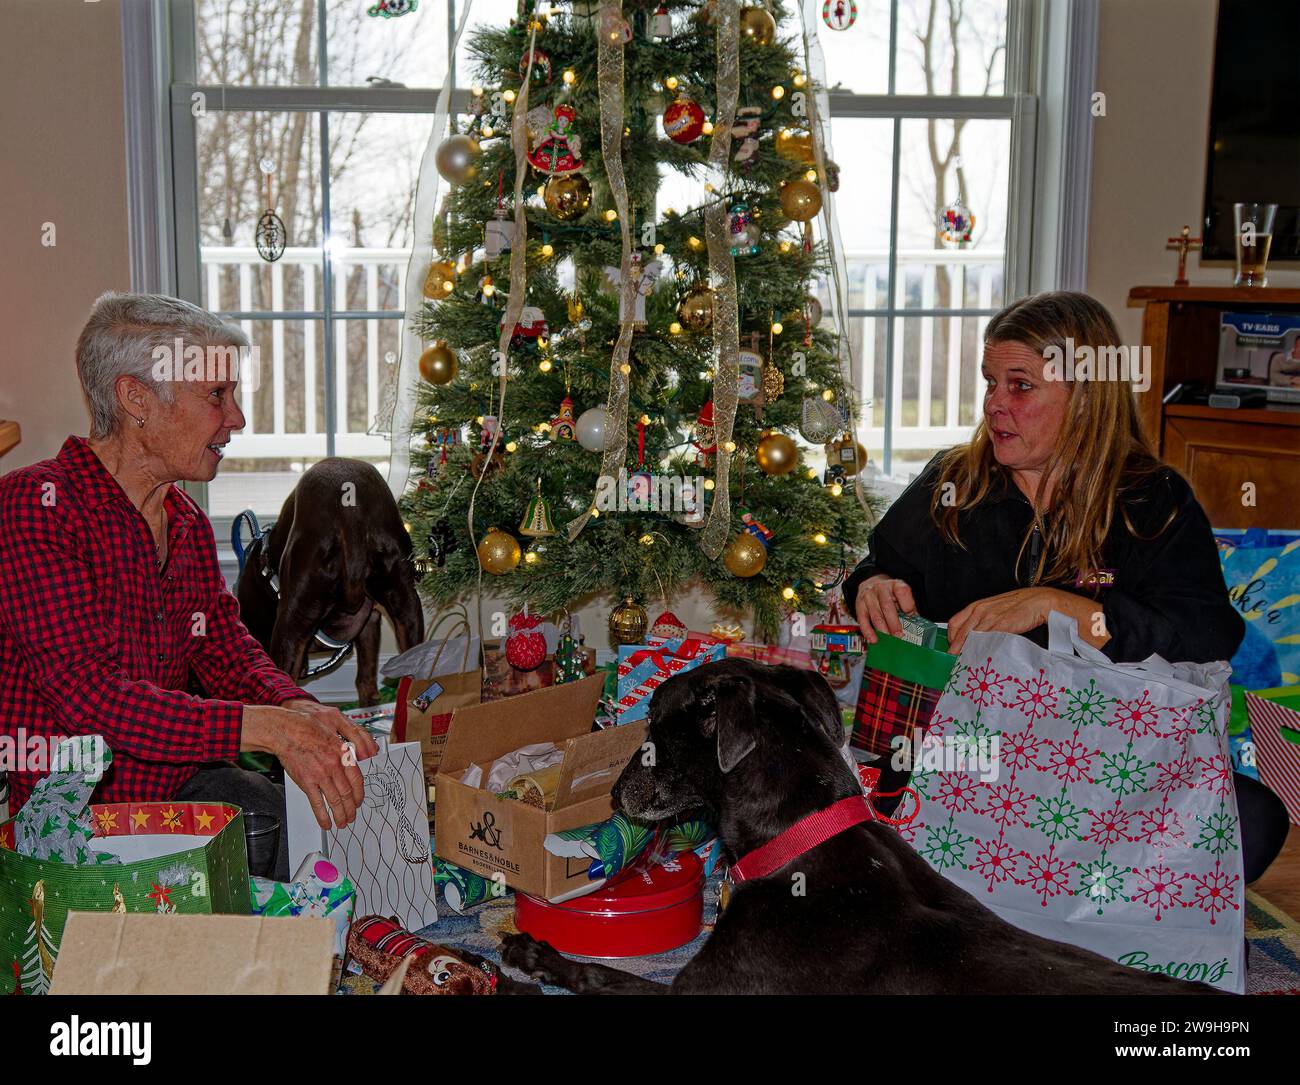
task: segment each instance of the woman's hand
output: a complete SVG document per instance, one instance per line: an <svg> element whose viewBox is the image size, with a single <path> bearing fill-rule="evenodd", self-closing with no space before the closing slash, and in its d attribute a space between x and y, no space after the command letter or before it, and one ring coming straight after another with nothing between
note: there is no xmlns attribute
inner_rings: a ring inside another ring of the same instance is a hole
<svg viewBox="0 0 1300 1085"><path fill-rule="evenodd" d="M916 608L911 589L904 581L890 577L885 574L878 574L863 581L859 586L855 602L855 612L864 637L869 644L876 644L879 633L888 633L897 636L903 634L899 615L915 613Z"/></svg>
<svg viewBox="0 0 1300 1085"><path fill-rule="evenodd" d="M1025 633L1046 623L1050 612L1054 610L1075 618L1078 623L1081 638L1099 648L1110 636L1093 633L1095 615L1101 613L1101 607L1090 599L1057 589L1037 587L1016 590L979 600L967 606L950 619L947 632L950 654L956 654L961 651L968 634L975 631L992 631L1014 633Z"/></svg>

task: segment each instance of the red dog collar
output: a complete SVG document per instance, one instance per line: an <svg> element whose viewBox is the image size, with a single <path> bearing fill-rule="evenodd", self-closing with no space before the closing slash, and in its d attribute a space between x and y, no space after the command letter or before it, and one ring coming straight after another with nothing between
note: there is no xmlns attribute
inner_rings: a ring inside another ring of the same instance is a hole
<svg viewBox="0 0 1300 1085"><path fill-rule="evenodd" d="M750 879L767 876L818 845L848 828L873 819L874 814L865 797L859 794L840 800L832 805L805 817L764 845L748 853L729 868L728 877L737 884Z"/></svg>

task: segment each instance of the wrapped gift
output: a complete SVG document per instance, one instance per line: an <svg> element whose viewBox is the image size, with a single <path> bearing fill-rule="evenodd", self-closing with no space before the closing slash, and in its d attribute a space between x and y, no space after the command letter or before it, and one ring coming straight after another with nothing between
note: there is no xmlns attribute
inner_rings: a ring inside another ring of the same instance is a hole
<svg viewBox="0 0 1300 1085"><path fill-rule="evenodd" d="M786 665L808 670L817 670L810 651L778 645L743 641L726 646L726 654L728 658L745 658L772 665Z"/></svg>
<svg viewBox="0 0 1300 1085"><path fill-rule="evenodd" d="M1300 824L1300 694L1295 687L1280 687L1247 693L1245 697L1256 746L1256 761L1259 779L1283 800L1292 824Z"/></svg>
<svg viewBox="0 0 1300 1085"><path fill-rule="evenodd" d="M283 883L258 877L250 877L250 895L252 912L256 915L330 918L335 923L335 954L341 957L345 954L347 931L354 911L356 896L355 887L339 867L317 852L307 857L290 883Z"/></svg>
<svg viewBox="0 0 1300 1085"><path fill-rule="evenodd" d="M620 646L617 668L617 697L615 705L618 723L622 725L647 718L650 699L658 686L670 676L725 657L726 643L695 639L667 640L657 644Z"/></svg>

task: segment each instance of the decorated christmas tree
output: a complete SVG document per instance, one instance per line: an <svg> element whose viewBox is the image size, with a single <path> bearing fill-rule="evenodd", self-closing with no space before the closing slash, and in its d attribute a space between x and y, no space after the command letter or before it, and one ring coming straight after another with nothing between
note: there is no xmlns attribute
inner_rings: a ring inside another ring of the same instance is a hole
<svg viewBox="0 0 1300 1085"><path fill-rule="evenodd" d="M798 33L786 34L782 5L738 7L734 0L627 2L538 10L525 6L509 26L477 31L470 40L476 79L470 113L455 117L437 148L437 169L449 187L430 224L433 248L412 330L422 340L410 459L415 483L403 498L428 598L437 605L480 589L543 614L603 595L636 601L623 615L628 636L693 580L706 584L719 604L750 613L755 636L774 639L784 611L817 612L865 542L872 504L858 481L867 459L852 430L860 406L852 386L825 204L838 185Z"/></svg>

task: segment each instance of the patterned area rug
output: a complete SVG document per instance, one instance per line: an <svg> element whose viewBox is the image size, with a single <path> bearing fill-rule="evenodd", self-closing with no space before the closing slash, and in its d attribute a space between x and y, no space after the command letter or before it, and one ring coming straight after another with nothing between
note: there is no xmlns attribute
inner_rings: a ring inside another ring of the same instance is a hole
<svg viewBox="0 0 1300 1085"><path fill-rule="evenodd" d="M1247 890L1246 934L1249 947L1248 970L1248 995L1300 995L1300 923L1253 891ZM461 917L449 911L441 912L439 921L419 932L423 937L454 947L473 951L500 963L500 937L518 931L514 921L513 893L504 898L475 907ZM717 878L706 883L705 916L707 927L695 940L673 951L659 955L603 962L666 985L702 946L709 933L717 908ZM344 977L340 993L372 994L376 986L364 976ZM517 979L528 980L526 976L507 968L505 972ZM547 994L568 994L559 988L544 987Z"/></svg>

